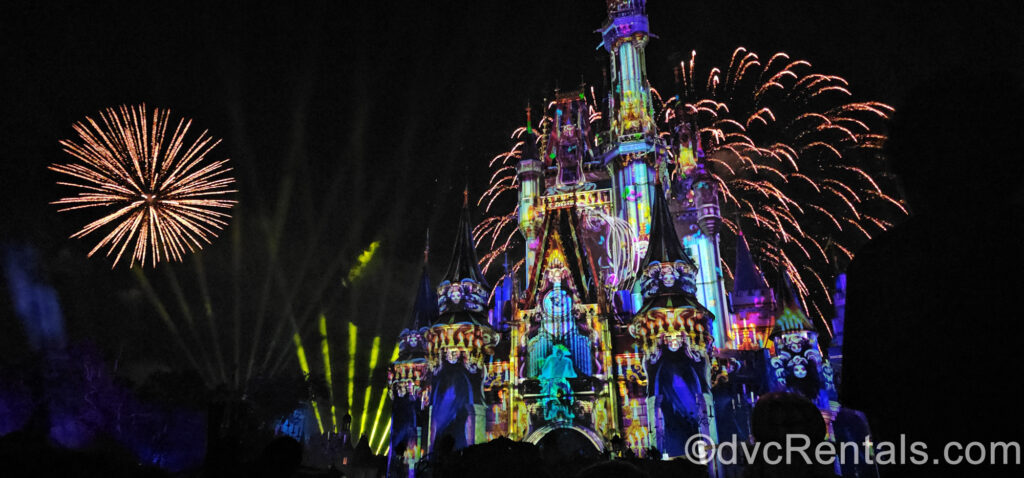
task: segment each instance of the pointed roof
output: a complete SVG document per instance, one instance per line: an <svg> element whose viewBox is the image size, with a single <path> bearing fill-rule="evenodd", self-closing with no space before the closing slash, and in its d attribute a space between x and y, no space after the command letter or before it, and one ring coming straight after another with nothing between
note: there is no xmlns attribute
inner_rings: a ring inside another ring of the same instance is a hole
<svg viewBox="0 0 1024 478"><path fill-rule="evenodd" d="M653 308L668 308L691 307L699 309L704 316L713 317L713 313L704 307L694 295L696 290L695 275L698 267L684 250L675 229L673 217L668 207L660 182L655 189L648 248L637 275L642 294L644 298L640 313ZM670 263L678 275L671 283L666 283L662 272L654 271L652 276L652 265L656 263L663 267Z"/></svg>
<svg viewBox="0 0 1024 478"><path fill-rule="evenodd" d="M527 117L526 132L523 139L524 143L524 147L522 155L523 160L531 159L535 160L539 159L539 153L537 145L537 141L538 137L532 126L531 109L528 105L526 111Z"/></svg>
<svg viewBox="0 0 1024 478"><path fill-rule="evenodd" d="M664 191L659 183L655 189L653 210L651 217L651 229L648 246L645 257L641 263L644 267L655 261L662 262L669 262L682 261L696 269L694 262L683 249L675 229L674 221L664 196Z"/></svg>
<svg viewBox="0 0 1024 478"><path fill-rule="evenodd" d="M508 252L506 251L503 264L504 272L497 285L493 294L497 298L508 301L518 298L518 282L515 277L514 271L509 267L508 258Z"/></svg>
<svg viewBox="0 0 1024 478"><path fill-rule="evenodd" d="M442 281L458 282L468 278L478 282L485 290L490 288L479 266L479 262L472 237L472 228L468 203L468 186L464 191L464 200L459 223L456 232L455 243L450 261Z"/></svg>
<svg viewBox="0 0 1024 478"><path fill-rule="evenodd" d="M744 291L765 290L769 288L762 274L755 264L746 240L741 228L737 234L736 255L736 261L734 265L734 292Z"/></svg>
<svg viewBox="0 0 1024 478"><path fill-rule="evenodd" d="M429 274L425 263L422 270L421 279L417 288L417 294L413 306L410 328L416 330L429 326L437 319L438 315L437 296L435 290L430 281Z"/></svg>
<svg viewBox="0 0 1024 478"><path fill-rule="evenodd" d="M399 347L398 362L425 358L426 350L426 343L423 336L426 329L435 322L439 315L437 294L431 283L428 270L429 246L429 232L428 230L424 251L421 278L417 288L417 292L413 305L409 328L402 330L398 337Z"/></svg>
<svg viewBox="0 0 1024 478"><path fill-rule="evenodd" d="M547 265L545 261L561 262L568 269L571 277L570 282L584 303L590 303L597 300L595 292L591 287L597 274L596 269L586 247L577 233L575 225L580 223L576 208L550 210L543 219L540 237L540 246L536 255L538 263L527 283L528 288L525 307L536 307L537 296Z"/></svg>
<svg viewBox="0 0 1024 478"><path fill-rule="evenodd" d="M399 354L396 361L401 362L413 360L422 360L426 354L426 341L424 335L426 330L437 318L439 314L438 310L437 297L430 283L426 265L424 265L420 282L417 289L417 294L413 306L410 327L401 331L398 338Z"/></svg>
<svg viewBox="0 0 1024 478"><path fill-rule="evenodd" d="M468 202L468 186L464 193L464 200L452 254L448 267L437 288L439 316L432 326L447 324L470 323L480 325L487 325L487 314L486 307L490 288L480 268L473 241Z"/></svg>
<svg viewBox="0 0 1024 478"><path fill-rule="evenodd" d="M506 252L504 263L504 273L496 285L490 297L488 306L492 309L489 321L490 325L497 330L504 331L508 329L507 321L511 319L511 314L514 308L515 301L519 298L518 291L518 281L516 281L514 273L509 267L508 260L508 255Z"/></svg>
<svg viewBox="0 0 1024 478"><path fill-rule="evenodd" d="M781 275L781 290L779 306L779 313L775 323L775 327L772 333L774 335L788 332L807 331L816 331L816 329L808 317L801 298L788 273L784 271Z"/></svg>

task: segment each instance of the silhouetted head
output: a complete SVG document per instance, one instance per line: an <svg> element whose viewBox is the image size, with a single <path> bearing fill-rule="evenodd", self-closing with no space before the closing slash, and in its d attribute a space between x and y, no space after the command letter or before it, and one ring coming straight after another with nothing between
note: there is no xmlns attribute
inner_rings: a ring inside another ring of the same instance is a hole
<svg viewBox="0 0 1024 478"><path fill-rule="evenodd" d="M886 147L894 171L900 178L911 207L917 212L939 212L947 208L977 210L985 198L1007 198L1020 188L1024 163L1019 158L1019 143L1024 131L1024 114L1020 81L1009 73L958 69L941 75L909 91L903 105L896 110Z"/></svg>
<svg viewBox="0 0 1024 478"><path fill-rule="evenodd" d="M160 468L149 466L139 468L128 475L132 478L170 478L171 475Z"/></svg>
<svg viewBox="0 0 1024 478"><path fill-rule="evenodd" d="M454 450L455 444L455 440L453 436L449 434L445 434L445 435L441 437L436 446L436 450L442 455L447 454Z"/></svg>
<svg viewBox="0 0 1024 478"><path fill-rule="evenodd" d="M751 415L751 431L757 442L773 442L786 443L786 435L800 435L808 437L811 443L818 443L825 439L826 433L826 425L820 411L810 400L798 394L783 392L765 394L756 403Z"/></svg>
<svg viewBox="0 0 1024 478"><path fill-rule="evenodd" d="M578 474L576 478L647 478L649 475L635 465L625 461L607 461L587 467Z"/></svg>
<svg viewBox="0 0 1024 478"><path fill-rule="evenodd" d="M283 436L275 439L266 447L256 461L256 469L260 476L273 477L279 476L282 477L290 476L298 468L301 463L303 450L301 444L291 437Z"/></svg>

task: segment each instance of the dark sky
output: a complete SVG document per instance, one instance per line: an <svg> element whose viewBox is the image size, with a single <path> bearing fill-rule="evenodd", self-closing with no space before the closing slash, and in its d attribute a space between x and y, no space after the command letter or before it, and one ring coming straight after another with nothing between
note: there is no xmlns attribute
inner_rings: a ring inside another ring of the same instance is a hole
<svg viewBox="0 0 1024 478"><path fill-rule="evenodd" d="M266 8L240 2L204 2L184 7L175 2L82 3L4 2L0 16L2 79L0 110L0 240L31 244L40 250L45 277L57 288L72 337L96 340L108 354L166 362L177 353L127 268L110 271L106 258L83 259L94 240L67 240L91 215L59 213L48 203L63 194L45 165L64 160L56 141L72 136L71 124L108 106L141 102L174 110L224 140L213 156L232 158L240 191L243 252L236 252L226 233L202 253L211 288L230 302L229 279L244 273L243 301L261 297L267 271L278 270L269 288L293 291L270 296L270 311L290 297L304 309L325 311L383 335L387 344L406 320L425 228L431 227L435 278L443 269L465 180L477 196L487 183L487 160L509 147L508 133L522 122L526 102L536 105L557 86L574 87L583 79L597 84L607 59L594 32L605 17L603 1L550 0L509 2L268 2ZM742 45L765 56L780 50L811 61L816 71L840 75L850 80L855 99L899 103L906 89L957 65L996 65L1021 71L1021 2L790 2L650 0L652 39L647 56L652 85L669 90L672 64L697 49L700 64L724 66L734 48ZM318 280L330 281L332 291L361 249L380 239L379 258L362 289L314 294ZM0 303L0 358L25 350L6 292ZM173 297L160 272L153 275L158 294ZM242 257L242 272L228 270L233 252ZM283 250L276 263L267 259L271 242Z"/></svg>

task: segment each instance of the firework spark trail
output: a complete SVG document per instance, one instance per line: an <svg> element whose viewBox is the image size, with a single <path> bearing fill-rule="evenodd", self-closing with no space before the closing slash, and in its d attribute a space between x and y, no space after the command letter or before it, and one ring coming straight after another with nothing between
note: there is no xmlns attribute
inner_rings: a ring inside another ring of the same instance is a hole
<svg viewBox="0 0 1024 478"><path fill-rule="evenodd" d="M876 157L886 137L878 128L891 114L894 108L881 102L848 100L852 95L848 81L838 76L811 72L811 63L777 52L763 62L758 54L741 47L734 50L726 68L709 68L706 79L699 79L695 50L679 67L680 94L662 102L660 93L652 89L660 131L669 131L678 105L696 117L709 169L722 191L722 215L741 217L754 253L777 269L791 272L796 286L816 311L832 301L823 279L852 257L851 250L908 214L902 201L890 195L895 187L886 176L883 161ZM475 230L480 245L489 241L493 249L480 260L486 271L508 248L520 245L515 234L518 224L502 206L515 202L501 199L516 194L518 186L511 163L521 157L522 140L510 150L491 159L491 184L478 201L488 215ZM738 226L726 218L722 245L729 248ZM522 127L513 132L512 140L519 140L525 131ZM722 265L730 281L732 274L724 258ZM552 121L546 115L539 124ZM799 267L792 258L804 263Z"/></svg>
<svg viewBox="0 0 1024 478"><path fill-rule="evenodd" d="M76 162L50 165L49 169L72 178L58 183L78 190L78 194L55 201L61 212L97 207L105 209L105 215L89 223L70 237L81 238L101 229L112 228L89 253L90 257L99 250L106 248L108 257L116 251L114 268L131 245L130 266L137 263L154 265L159 261L181 260L186 251L193 252L212 240L227 223L228 211L237 201L222 197L237 191L228 188L234 183L226 159L207 164L206 157L219 143L203 131L196 140L186 146L185 138L191 126L191 120L180 119L168 138L167 132L170 115L168 110L154 109L150 118L144 105L109 108L99 113L99 122L90 117L73 125L79 140L60 140L64 152L73 157Z"/></svg>

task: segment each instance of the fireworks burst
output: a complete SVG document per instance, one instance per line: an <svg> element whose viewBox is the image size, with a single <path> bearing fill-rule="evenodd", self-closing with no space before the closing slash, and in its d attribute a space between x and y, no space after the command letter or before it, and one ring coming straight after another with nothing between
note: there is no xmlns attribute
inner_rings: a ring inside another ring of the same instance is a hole
<svg viewBox="0 0 1024 478"><path fill-rule="evenodd" d="M745 235L756 256L776 269L788 271L819 317L829 302L828 278L849 261L855 248L908 213L902 202L891 195L894 186L887 175L881 149L886 137L880 127L894 109L880 102L851 102L848 82L841 77L814 73L808 61L794 60L784 53L773 54L767 61L741 47L735 50L727 69L713 68L698 75L695 52L678 69L678 94L663 101L657 91L652 92L657 109L655 118L664 137L683 119L692 119L698 125L707 164L721 191L723 267L729 279L738 218L742 218ZM514 165L521 155L524 127L513 132L514 148L492 159L492 183L478 202L489 216L476 227L478 243L493 248L480 262L487 268L507 249L520 245L515 211L501 212L502 204L514 209L516 202L502 196L514 196L518 188ZM594 106L591 122L599 120L602 114ZM592 105L598 104L592 89L587 96Z"/></svg>
<svg viewBox="0 0 1024 478"><path fill-rule="evenodd" d="M203 131L196 140L186 146L185 137L191 125L191 120L180 119L169 138L167 134L170 114L168 110L154 109L150 117L144 104L132 107L109 108L99 113L99 122L89 117L73 126L81 141L61 140L62 149L78 161L52 165L48 168L74 179L57 183L75 188L79 194L56 201L63 211L97 207L108 211L106 215L88 224L70 237L80 238L109 225L114 225L90 252L89 256L106 247L108 257L116 251L113 268L130 246L130 266L145 263L148 256L151 265L171 259L180 261L187 250L194 251L209 243L226 224L229 210L237 201L223 197L236 191L227 188L235 182L228 174L227 159L209 163L204 158L219 142Z"/></svg>
<svg viewBox="0 0 1024 478"><path fill-rule="evenodd" d="M844 78L812 72L810 62L792 59L785 53L775 53L766 62L742 47L734 51L727 69L712 68L703 80L695 76L696 53L680 65L681 93L665 102L658 119L661 126L670 124L676 111L686 111L700 125L707 161L720 186L726 235L735 235L739 226L734 219L742 218L747 237L756 255L779 271L787 271L820 318L830 300L827 285L832 274L852 259L852 251L908 213L903 204L886 191L893 189L880 151L886 138L879 128L893 111L891 106L877 102L848 102L852 95ZM721 242L731 248L736 239L724 236Z"/></svg>

